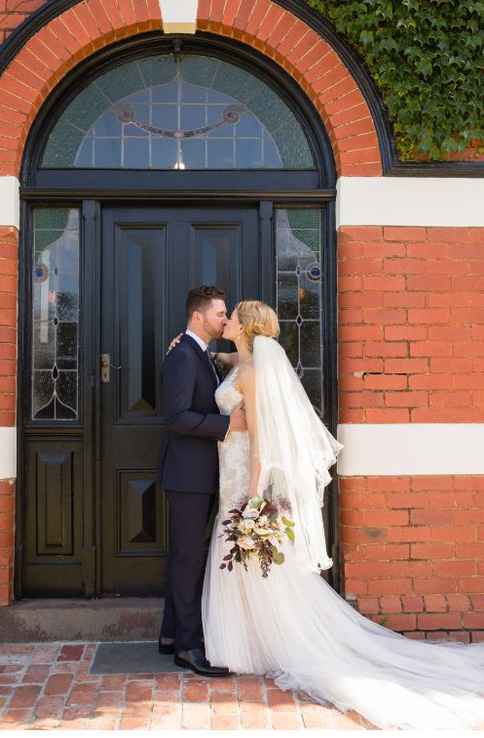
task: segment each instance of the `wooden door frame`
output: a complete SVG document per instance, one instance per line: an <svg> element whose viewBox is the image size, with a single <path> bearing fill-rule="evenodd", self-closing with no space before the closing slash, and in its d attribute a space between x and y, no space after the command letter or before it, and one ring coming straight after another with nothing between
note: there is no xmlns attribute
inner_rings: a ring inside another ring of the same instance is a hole
<svg viewBox="0 0 484 738"><path fill-rule="evenodd" d="M335 191L331 190L310 193L252 192L169 192L147 197L136 193L112 194L95 199L64 193L48 198L38 191L22 192L19 287L18 394L17 414L18 420L15 568L15 599L22 598L24 514L23 510L25 477L23 470L26 459L24 449L25 440L35 431L36 437L51 438L58 435L84 440L83 471L85 489L92 492L83 496L83 534L81 564L85 597L99 596L101 577L101 555L96 555L101 545L100 502L101 477L100 438L101 429L100 418L101 389L96 361L101 349L101 327L99 321L101 302L100 264L102 243L101 222L103 205L169 207L176 205L208 207L256 205L259 211L262 298L274 305L275 279L273 212L276 207L322 207L322 296L327 295L321 323L324 376L323 386L325 414L323 420L330 431L336 436L338 412L337 397L337 332ZM90 306L81 323L80 343L84 359L80 368L80 422L76 426L61 424L56 428L37 422L33 425L26 413L27 406L23 390L29 387L30 366L29 341L31 326L30 297L30 245L32 241L32 207L41 203L51 207L71 205L80 209L81 251L80 271L82 304ZM335 563L328 579L336 591L341 591L338 504L339 488L337 476L333 473L334 478L327 491L327 506L331 555Z"/></svg>

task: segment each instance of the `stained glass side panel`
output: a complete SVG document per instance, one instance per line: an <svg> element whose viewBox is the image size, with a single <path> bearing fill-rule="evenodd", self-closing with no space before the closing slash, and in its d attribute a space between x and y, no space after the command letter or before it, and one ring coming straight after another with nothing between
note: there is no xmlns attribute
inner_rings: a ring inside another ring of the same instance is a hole
<svg viewBox="0 0 484 738"><path fill-rule="evenodd" d="M281 209L276 209L276 240L277 308L281 330L280 340L300 378L315 408L321 413L323 396L322 391L321 297L321 213L319 209Z"/></svg>
<svg viewBox="0 0 484 738"><path fill-rule="evenodd" d="M67 208L36 208L34 212L32 263L32 380L31 395L33 420L74 421L78 419L79 308L79 210Z"/></svg>

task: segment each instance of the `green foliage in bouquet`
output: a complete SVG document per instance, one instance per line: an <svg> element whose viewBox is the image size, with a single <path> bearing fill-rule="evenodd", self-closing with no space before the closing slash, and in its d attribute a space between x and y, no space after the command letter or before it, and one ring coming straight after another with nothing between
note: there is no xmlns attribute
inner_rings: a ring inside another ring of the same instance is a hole
<svg viewBox="0 0 484 738"><path fill-rule="evenodd" d="M443 159L446 153L462 151L474 141L484 142L483 114L484 2L465 0L305 0L309 5L318 11L334 25L336 32L347 39L364 61L383 98L393 125L397 148L402 161L419 158Z"/></svg>

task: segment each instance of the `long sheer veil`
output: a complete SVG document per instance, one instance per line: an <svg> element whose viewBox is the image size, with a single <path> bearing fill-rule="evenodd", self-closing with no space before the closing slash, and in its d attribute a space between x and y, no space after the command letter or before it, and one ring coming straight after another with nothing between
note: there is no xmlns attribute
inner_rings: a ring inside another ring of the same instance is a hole
<svg viewBox="0 0 484 738"><path fill-rule="evenodd" d="M324 527L321 509L324 504L324 489L332 478L328 470L336 461L338 454L343 447L326 428L313 407L282 346L273 338L256 336L254 340L253 353L255 371L257 428L260 469L258 493L270 497L275 502L288 498L292 511L287 515L295 520L295 553L301 563L316 572L330 568L333 562L327 553Z"/></svg>

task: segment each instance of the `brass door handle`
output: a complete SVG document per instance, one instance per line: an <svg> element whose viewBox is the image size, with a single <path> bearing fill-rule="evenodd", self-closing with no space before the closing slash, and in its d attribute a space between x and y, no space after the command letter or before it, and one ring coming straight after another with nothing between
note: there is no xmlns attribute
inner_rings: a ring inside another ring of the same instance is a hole
<svg viewBox="0 0 484 738"><path fill-rule="evenodd" d="M112 368L118 370L122 368L122 365L117 366L113 365L110 361L110 353L103 353L100 358L101 378L102 383L110 383L110 369Z"/></svg>

